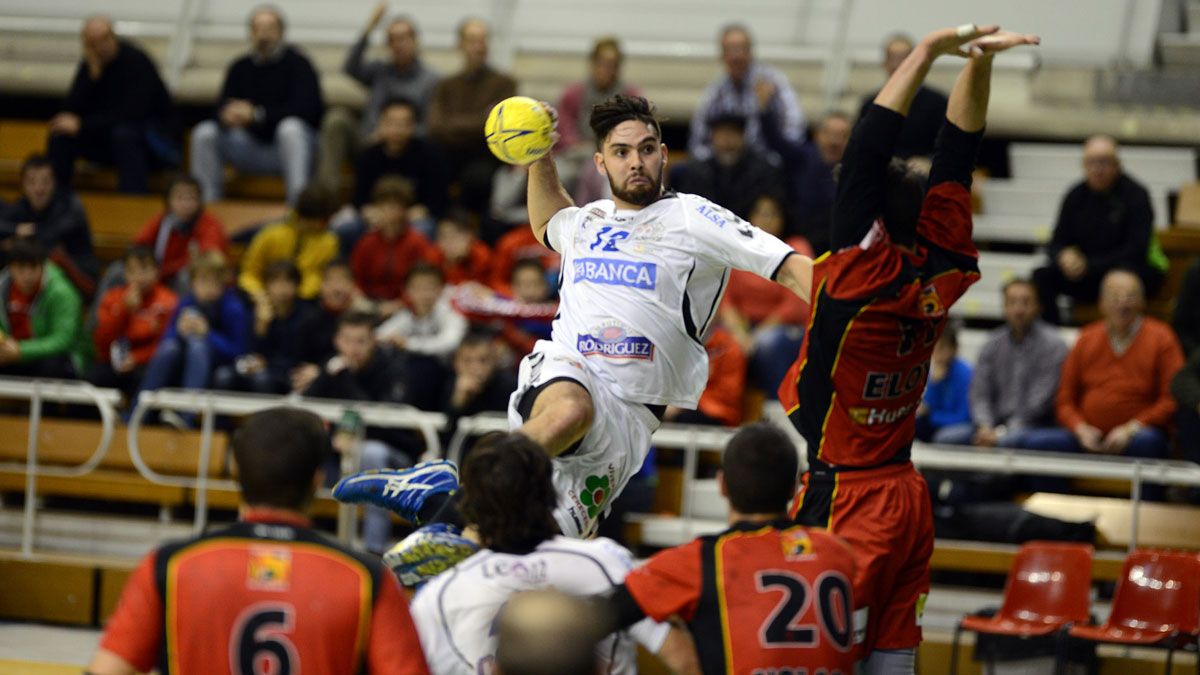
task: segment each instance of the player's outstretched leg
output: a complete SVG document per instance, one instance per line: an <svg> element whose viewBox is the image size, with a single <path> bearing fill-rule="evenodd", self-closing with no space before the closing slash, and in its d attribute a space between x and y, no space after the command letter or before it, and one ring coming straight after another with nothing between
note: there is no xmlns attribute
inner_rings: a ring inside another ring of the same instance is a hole
<svg viewBox="0 0 1200 675"><path fill-rule="evenodd" d="M458 467L447 459L422 463L408 469L367 471L342 478L333 489L333 497L343 503L364 503L388 509L413 523L422 523L429 517L435 504L439 507L458 487Z"/></svg>
<svg viewBox="0 0 1200 675"><path fill-rule="evenodd" d="M553 381L536 392L531 408L524 423L517 431L527 436L543 447L551 457L558 456L580 441L587 433L591 427L594 416L594 404L588 390L578 383L570 380Z"/></svg>
<svg viewBox="0 0 1200 675"><path fill-rule="evenodd" d="M435 576L450 569L476 552L479 546L462 535L458 527L449 523L433 523L419 528L384 554L383 559L404 586L414 588Z"/></svg>

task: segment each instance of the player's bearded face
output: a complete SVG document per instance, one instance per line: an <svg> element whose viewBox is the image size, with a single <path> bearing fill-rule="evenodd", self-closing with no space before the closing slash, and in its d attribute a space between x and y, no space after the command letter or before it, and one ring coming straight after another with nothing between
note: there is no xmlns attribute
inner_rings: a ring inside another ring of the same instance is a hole
<svg viewBox="0 0 1200 675"><path fill-rule="evenodd" d="M639 206L646 206L654 202L662 194L662 169L661 164L652 173L649 167L642 167L626 172L619 185L617 177L611 170L608 174L608 178L613 195L624 202Z"/></svg>
<svg viewBox="0 0 1200 675"><path fill-rule="evenodd" d="M654 202L662 193L662 176L665 162L663 148L657 134L650 133L646 124L633 121L623 123L615 128L606 142L603 154L598 157L609 180L611 191L616 199L635 206L646 206Z"/></svg>

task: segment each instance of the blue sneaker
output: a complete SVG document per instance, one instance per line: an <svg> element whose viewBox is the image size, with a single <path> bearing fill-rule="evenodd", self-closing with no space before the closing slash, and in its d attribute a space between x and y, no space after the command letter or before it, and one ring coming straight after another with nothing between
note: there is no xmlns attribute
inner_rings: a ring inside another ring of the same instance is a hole
<svg viewBox="0 0 1200 675"><path fill-rule="evenodd" d="M406 587L417 588L430 579L448 570L478 551L478 545L462 536L458 527L447 523L434 523L419 528L386 552L383 557L384 563L393 570L400 582Z"/></svg>
<svg viewBox="0 0 1200 675"><path fill-rule="evenodd" d="M458 470L455 463L445 460L422 463L408 469L398 470L387 469L362 472L342 479L333 488L333 497L344 503L363 503L385 508L414 523L418 523L420 510L430 496L452 493L458 489Z"/></svg>

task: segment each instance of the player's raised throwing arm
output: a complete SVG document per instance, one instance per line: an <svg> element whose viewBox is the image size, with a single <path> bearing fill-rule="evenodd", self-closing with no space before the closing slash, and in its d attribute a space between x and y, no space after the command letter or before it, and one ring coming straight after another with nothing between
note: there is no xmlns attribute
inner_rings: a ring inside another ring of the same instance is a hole
<svg viewBox="0 0 1200 675"><path fill-rule="evenodd" d="M540 159L530 164L527 183L527 204L530 226L538 242L546 243L545 235L547 226L551 218L561 210L574 205L572 198L563 186L559 177L552 151ZM549 103L542 103L557 125L557 112ZM554 136L557 140L557 131Z"/></svg>

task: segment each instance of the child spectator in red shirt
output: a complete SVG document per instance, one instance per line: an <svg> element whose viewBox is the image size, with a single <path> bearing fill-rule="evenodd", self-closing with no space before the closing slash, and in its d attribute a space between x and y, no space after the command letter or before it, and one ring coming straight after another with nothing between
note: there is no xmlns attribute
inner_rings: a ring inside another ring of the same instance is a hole
<svg viewBox="0 0 1200 675"><path fill-rule="evenodd" d="M406 179L395 176L386 176L377 182L372 194L372 203L363 209L370 231L359 240L352 253L350 263L358 286L368 298L380 302L379 312L384 315L391 315L401 307L406 278L413 264L420 260L432 263L435 250L426 237L410 227L408 212L414 200L411 184Z"/></svg>
<svg viewBox="0 0 1200 675"><path fill-rule="evenodd" d="M467 220L467 214L462 212L448 214L437 223L435 250L431 261L442 270L447 285L454 286L467 281L472 281L485 284L489 282L493 255L492 250L483 242L477 238L473 229Z"/></svg>
<svg viewBox="0 0 1200 675"><path fill-rule="evenodd" d="M158 344L167 329L178 302L177 295L160 282L160 269L152 251L142 246L134 246L127 250L123 258L124 274L127 283L108 290L100 302L94 339L97 360L88 379L97 386L117 388L124 392L127 398L131 397L141 379L144 368L154 354Z"/></svg>
<svg viewBox="0 0 1200 675"><path fill-rule="evenodd" d="M147 222L134 238L134 244L144 247L153 253L161 280L175 290L187 289L186 276L176 279L180 272L184 272L192 258L199 253L217 251L228 257L229 245L222 222L204 207L198 181L190 175L181 175L171 179L164 194L164 211Z"/></svg>

